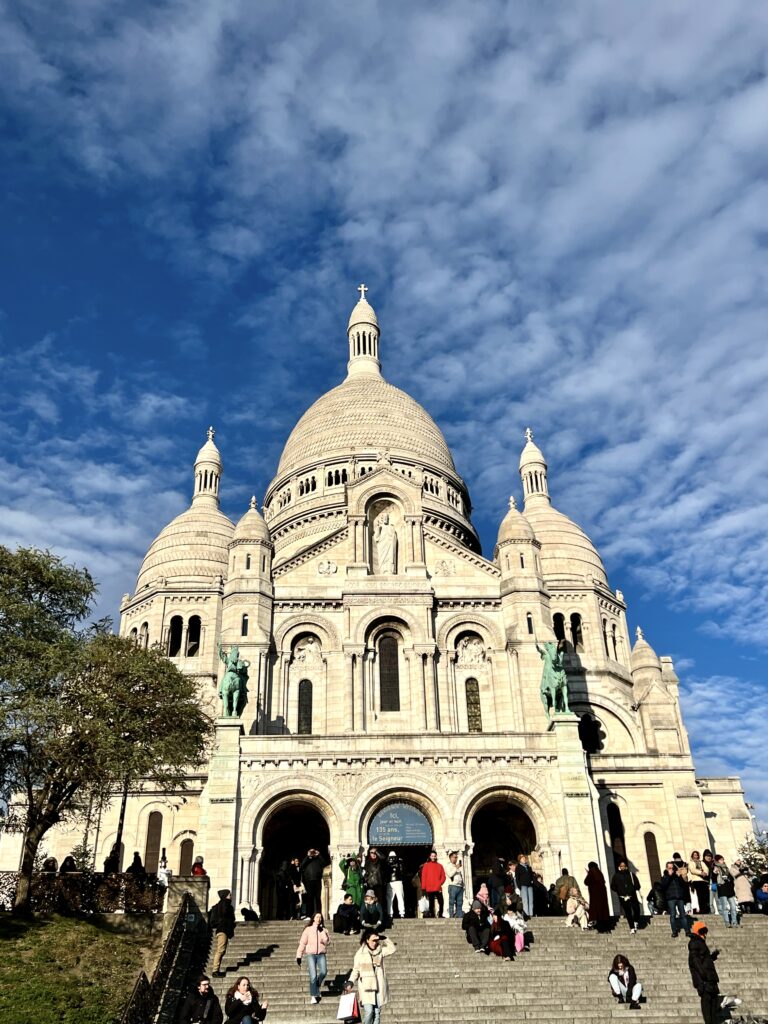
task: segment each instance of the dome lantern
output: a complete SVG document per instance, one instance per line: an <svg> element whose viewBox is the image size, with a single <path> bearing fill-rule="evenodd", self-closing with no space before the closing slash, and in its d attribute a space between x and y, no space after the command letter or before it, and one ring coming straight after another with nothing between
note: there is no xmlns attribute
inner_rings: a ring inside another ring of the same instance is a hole
<svg viewBox="0 0 768 1024"><path fill-rule="evenodd" d="M215 430L211 425L207 432L207 439L197 455L194 466L194 485L193 504L199 505L204 504L219 507L219 487L223 467L221 457L218 449L214 442Z"/></svg>
<svg viewBox="0 0 768 1024"><path fill-rule="evenodd" d="M526 443L521 454L519 469L523 484L525 507L545 504L550 505L547 476L547 465L542 452L534 442L532 430L529 426L525 431Z"/></svg>
<svg viewBox="0 0 768 1024"><path fill-rule="evenodd" d="M379 358L379 344L380 332L375 312L364 296L368 288L364 283L358 287L361 297L351 312L348 324L349 356L348 367L348 377L363 375L381 376L381 364Z"/></svg>

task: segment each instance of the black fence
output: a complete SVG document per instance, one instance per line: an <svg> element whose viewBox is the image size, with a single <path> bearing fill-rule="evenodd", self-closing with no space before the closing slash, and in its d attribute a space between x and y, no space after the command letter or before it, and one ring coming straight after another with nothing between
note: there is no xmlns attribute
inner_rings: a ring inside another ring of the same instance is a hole
<svg viewBox="0 0 768 1024"><path fill-rule="evenodd" d="M153 875L143 880L128 874L109 874L85 872L74 872L62 874L43 872L33 875L31 889L31 910L40 913L81 914L96 913L156 913L162 911L165 889ZM0 872L0 911L10 911L13 907L18 879L18 872Z"/></svg>

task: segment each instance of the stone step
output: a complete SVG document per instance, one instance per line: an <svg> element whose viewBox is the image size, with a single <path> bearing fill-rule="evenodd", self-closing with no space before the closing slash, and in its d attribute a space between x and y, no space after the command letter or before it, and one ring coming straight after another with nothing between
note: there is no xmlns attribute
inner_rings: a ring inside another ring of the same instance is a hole
<svg viewBox="0 0 768 1024"><path fill-rule="evenodd" d="M510 963L476 954L466 942L458 920L398 920L387 932L399 948L396 955L386 960L391 1000L385 1011L386 1024L441 1024L459 1020L474 1024L518 1024L535 1021L607 1023L626 1018L628 1007L614 1003L605 978L612 959L618 950L631 957L648 994L640 1019L649 1024L698 1024L701 1018L697 995L691 986L687 963L687 938L672 939L668 919L653 919L635 935L630 935L624 922L606 935L565 929L563 917L532 920L533 947ZM360 938L333 935L328 955L329 972L320 1005L309 1004L307 969L295 965L295 953L303 922L239 924L224 961L225 977L213 981L220 998L241 974L247 974L270 1003L271 1024L331 1024L335 1021L339 984L349 971ZM710 945L722 949L718 965L722 991L740 995L748 1010L767 1013L768 999L758 964L768 962L768 919L745 919L741 928L727 930L720 918L709 917Z"/></svg>

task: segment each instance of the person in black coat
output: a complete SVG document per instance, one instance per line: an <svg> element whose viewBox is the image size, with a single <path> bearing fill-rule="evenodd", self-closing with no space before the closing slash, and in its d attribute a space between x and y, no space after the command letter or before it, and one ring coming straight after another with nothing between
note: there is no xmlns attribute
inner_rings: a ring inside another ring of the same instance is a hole
<svg viewBox="0 0 768 1024"><path fill-rule="evenodd" d="M637 897L637 892L640 888L640 884L635 874L629 870L629 866L625 860L620 860L615 873L611 881L611 889L619 898L621 909L627 921L631 933L636 933L641 914L640 908Z"/></svg>
<svg viewBox="0 0 768 1024"><path fill-rule="evenodd" d="M503 899L505 887L511 879L507 873L507 866L505 862L502 858L497 858L487 880L487 885L489 892L489 902L491 906L497 906ZM512 872L513 874L515 865L511 863Z"/></svg>
<svg viewBox="0 0 768 1024"><path fill-rule="evenodd" d="M248 976L241 976L226 993L225 1004L226 1024L254 1024L265 1019L268 1007L268 999L261 1005L258 993L252 986Z"/></svg>
<svg viewBox="0 0 768 1024"><path fill-rule="evenodd" d="M718 950L709 950L706 941L708 930L704 922L695 922L688 945L689 955L689 968L693 985L700 997L701 1007L704 1024L714 1024L718 1021L721 1001L719 990L719 977L713 962L719 954Z"/></svg>
<svg viewBox="0 0 768 1024"><path fill-rule="evenodd" d="M199 1024L203 1022L207 1024L222 1024L223 1020L222 1010L217 995L210 989L210 979L205 975L200 975L195 987L185 1000L177 1017L177 1024Z"/></svg>
<svg viewBox="0 0 768 1024"><path fill-rule="evenodd" d="M321 892L323 872L327 862L316 848L310 848L300 866L301 877L305 890L305 920L311 920L315 914L321 912Z"/></svg>
<svg viewBox="0 0 768 1024"><path fill-rule="evenodd" d="M283 859L275 876L277 907L276 911L278 920L290 920L293 916L296 901L295 896L293 875L289 869L289 862Z"/></svg>
<svg viewBox="0 0 768 1024"><path fill-rule="evenodd" d="M638 981L636 972L626 956L618 953L614 958L608 980L614 997L621 1003L629 1002L629 1009L634 1010L639 1010L642 993L642 986Z"/></svg>
<svg viewBox="0 0 768 1024"><path fill-rule="evenodd" d="M221 962L226 951L229 939L234 938L236 917L231 901L231 892L227 889L218 890L219 901L211 910L209 916L209 926L214 934L215 940L213 963L213 977L222 977L224 973L220 971Z"/></svg>
<svg viewBox="0 0 768 1024"><path fill-rule="evenodd" d="M674 861L667 861L665 872L660 881L660 888L666 900L671 923L672 936L676 938L682 926L689 939L691 934L691 922L686 910L686 904L690 902L690 889L688 883L679 875Z"/></svg>
<svg viewBox="0 0 768 1024"><path fill-rule="evenodd" d="M351 893L346 893L333 918L333 931L339 933L348 935L360 933L361 928L361 920L359 908L354 903L353 897Z"/></svg>
<svg viewBox="0 0 768 1024"><path fill-rule="evenodd" d="M479 900L475 900L472 904L471 909L464 914L462 920L462 928L466 935L466 939L474 948L476 952L487 952L490 935L490 927L487 922L484 910Z"/></svg>

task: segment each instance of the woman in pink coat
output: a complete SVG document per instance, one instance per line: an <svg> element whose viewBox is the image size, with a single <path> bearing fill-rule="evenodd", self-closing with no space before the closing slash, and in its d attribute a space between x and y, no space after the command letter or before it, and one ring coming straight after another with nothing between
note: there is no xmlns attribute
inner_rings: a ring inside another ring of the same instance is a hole
<svg viewBox="0 0 768 1024"><path fill-rule="evenodd" d="M323 982L327 974L327 966L326 951L331 939L330 933L325 928L322 913L315 913L311 923L304 928L298 946L296 956L297 964L300 968L302 957L306 955L308 969L311 1004L318 1004L321 998L320 991Z"/></svg>

